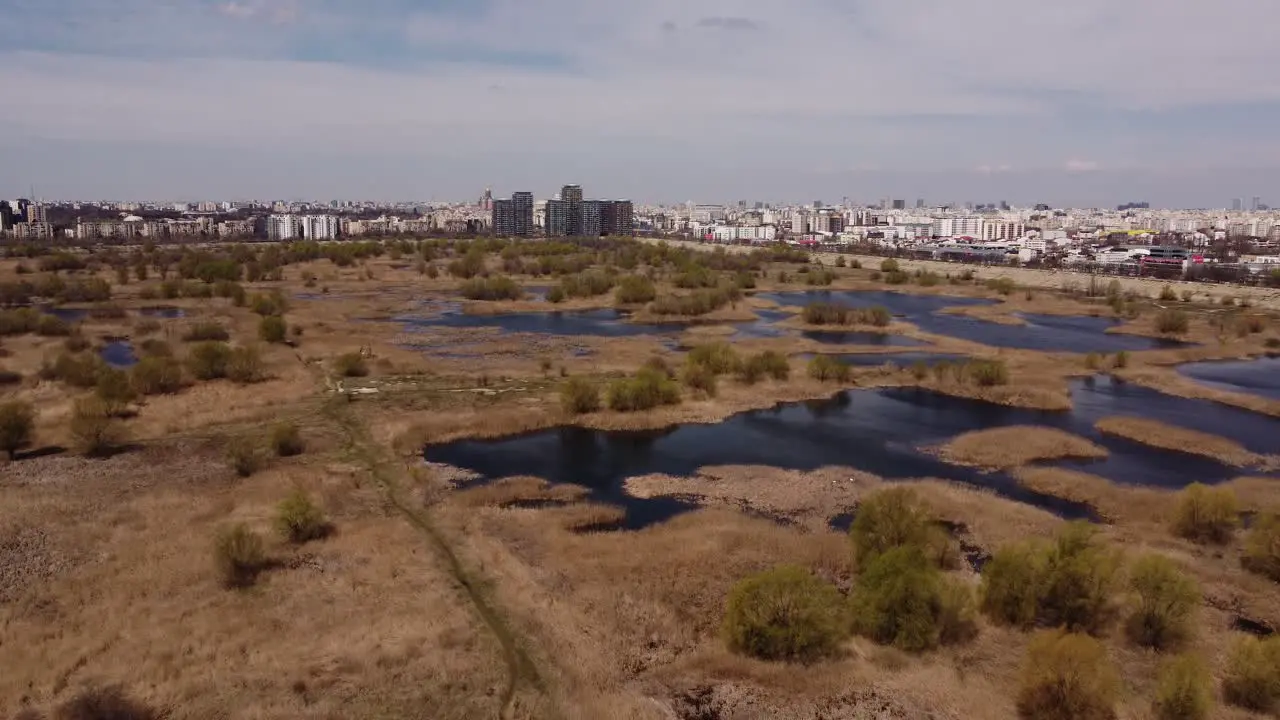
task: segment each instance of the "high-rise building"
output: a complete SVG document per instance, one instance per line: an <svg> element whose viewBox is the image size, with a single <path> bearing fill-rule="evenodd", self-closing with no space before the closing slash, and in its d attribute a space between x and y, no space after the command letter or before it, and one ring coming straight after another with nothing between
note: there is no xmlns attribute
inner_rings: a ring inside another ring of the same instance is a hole
<svg viewBox="0 0 1280 720"><path fill-rule="evenodd" d="M568 208L567 235L574 236L581 236L585 235L583 223L583 191L580 185L563 185L559 198L566 203Z"/></svg>
<svg viewBox="0 0 1280 720"><path fill-rule="evenodd" d="M512 201L514 220L512 235L519 237L528 237L533 235L534 225L533 219L534 209L534 201L532 192L513 192Z"/></svg>
<svg viewBox="0 0 1280 720"><path fill-rule="evenodd" d="M266 224L267 237L271 240L286 240L298 237L301 229L298 217L294 215L284 214L274 214L267 217Z"/></svg>
<svg viewBox="0 0 1280 720"><path fill-rule="evenodd" d="M513 201L508 199L498 199L492 201L491 207L492 211L492 228L494 236L503 237L513 235L515 230L515 210Z"/></svg>
<svg viewBox="0 0 1280 720"><path fill-rule="evenodd" d="M0 233L9 229L14 225L14 213L8 201L0 200Z"/></svg>
<svg viewBox="0 0 1280 720"><path fill-rule="evenodd" d="M309 215L299 218L299 225L302 237L311 240L332 240L338 236L339 222L337 216L329 215Z"/></svg>
<svg viewBox="0 0 1280 720"><path fill-rule="evenodd" d="M1251 200L1251 210L1256 212L1261 209L1262 204L1260 196L1254 196Z"/></svg>
<svg viewBox="0 0 1280 720"><path fill-rule="evenodd" d="M923 209L925 206L925 200L922 198L918 198L915 205L916 209Z"/></svg>
<svg viewBox="0 0 1280 720"><path fill-rule="evenodd" d="M892 208L896 210L901 210L905 209L905 200L901 199L894 199L892 202Z"/></svg>
<svg viewBox="0 0 1280 720"><path fill-rule="evenodd" d="M28 208L31 203L28 199L22 198L16 199L16 217L15 222L29 222L28 214Z"/></svg>
<svg viewBox="0 0 1280 720"><path fill-rule="evenodd" d="M26 209L26 222L31 223L43 223L48 222L46 208L40 203L32 202Z"/></svg>
<svg viewBox="0 0 1280 720"><path fill-rule="evenodd" d="M1237 212L1242 210L1243 206L1243 198L1234 198L1232 201L1232 210Z"/></svg>
<svg viewBox="0 0 1280 720"><path fill-rule="evenodd" d="M600 233L604 235L630 235L633 230L633 206L630 200L614 200L612 201L601 201L601 222Z"/></svg>
<svg viewBox="0 0 1280 720"><path fill-rule="evenodd" d="M605 201L592 200L579 202L580 212L580 226L577 235L584 237L599 237L602 233L603 206Z"/></svg>
<svg viewBox="0 0 1280 720"><path fill-rule="evenodd" d="M546 201L545 214L545 234L550 237L569 236L569 203L560 198Z"/></svg>

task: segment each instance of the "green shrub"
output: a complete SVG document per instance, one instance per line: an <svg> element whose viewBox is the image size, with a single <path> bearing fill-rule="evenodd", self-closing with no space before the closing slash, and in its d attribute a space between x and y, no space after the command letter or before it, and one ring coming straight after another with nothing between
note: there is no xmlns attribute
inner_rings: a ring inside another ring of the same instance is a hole
<svg viewBox="0 0 1280 720"><path fill-rule="evenodd" d="M31 308L20 308L11 310L0 310L0 336L21 335L35 331L41 320L42 314Z"/></svg>
<svg viewBox="0 0 1280 720"><path fill-rule="evenodd" d="M58 317L53 315L41 315L36 325L35 332L39 335L49 337L64 337L72 334L72 328L70 324Z"/></svg>
<svg viewBox="0 0 1280 720"><path fill-rule="evenodd" d="M273 292L269 294L256 293L252 296L249 301L250 308L254 313L262 316L273 315L281 315L288 310L288 302L280 292Z"/></svg>
<svg viewBox="0 0 1280 720"><path fill-rule="evenodd" d="M121 370L105 367L100 370L95 391L97 396L103 403L107 409L107 413L112 416L119 416L123 414L130 403L134 402L138 394L131 381L129 374Z"/></svg>
<svg viewBox="0 0 1280 720"><path fill-rule="evenodd" d="M1126 627L1130 639L1136 644L1161 650L1172 648L1186 640L1192 631L1192 619L1201 599L1199 587L1194 580L1186 576L1174 562L1160 555L1150 554L1142 557L1133 564L1129 574L1130 587L1134 595L1133 605Z"/></svg>
<svg viewBox="0 0 1280 720"><path fill-rule="evenodd" d="M262 466L262 457L252 440L247 437L234 437L229 440L226 449L227 458L236 474L241 477L249 477Z"/></svg>
<svg viewBox="0 0 1280 720"><path fill-rule="evenodd" d="M168 715L130 697L118 686L99 686L93 685L78 691L75 695L58 706L53 720L161 720ZM29 720L42 720L43 716L38 713L25 716Z"/></svg>
<svg viewBox="0 0 1280 720"><path fill-rule="evenodd" d="M853 626L857 632L883 644L890 644L904 651L917 652L934 648L945 638L960 639L971 635L973 626L972 595L961 585L948 586L937 567L926 556L920 545L899 546L877 555L861 569L853 596Z"/></svg>
<svg viewBox="0 0 1280 720"><path fill-rule="evenodd" d="M203 321L192 325L182 337L184 342L204 342L211 341L224 342L229 340L230 335L226 328L217 322L209 321Z"/></svg>
<svg viewBox="0 0 1280 720"><path fill-rule="evenodd" d="M891 259L886 259L881 262L880 267L881 272L888 273L895 272L899 272L900 268L898 263L895 259L889 258Z"/></svg>
<svg viewBox="0 0 1280 720"><path fill-rule="evenodd" d="M259 323L259 338L265 342L272 343L283 343L287 335L288 327L285 320L282 316L274 315L262 317Z"/></svg>
<svg viewBox="0 0 1280 720"><path fill-rule="evenodd" d="M181 364L171 357L155 355L145 355L130 369L131 383L138 394L147 395L173 394L179 391L183 384L183 372Z"/></svg>
<svg viewBox="0 0 1280 720"><path fill-rule="evenodd" d="M323 538L329 532L329 524L323 512L303 490L297 489L278 505L275 522L277 529L283 538L295 544L302 544L312 540Z"/></svg>
<svg viewBox="0 0 1280 720"><path fill-rule="evenodd" d="M563 289L558 285L552 287L547 294L547 301L551 303L556 304L563 302L566 298L566 295Z"/></svg>
<svg viewBox="0 0 1280 720"><path fill-rule="evenodd" d="M336 373L342 377L364 377L369 374L369 370L362 354L358 352L351 352L338 356L334 361L334 368Z"/></svg>
<svg viewBox="0 0 1280 720"><path fill-rule="evenodd" d="M1009 375L1006 363L1002 360L994 360L974 359L965 364L966 374L977 384L982 387L1002 386L1007 384Z"/></svg>
<svg viewBox="0 0 1280 720"><path fill-rule="evenodd" d="M214 551L216 567L224 585L230 588L240 588L252 585L265 564L266 560L264 544L260 536L243 524L237 524L221 531L216 539Z"/></svg>
<svg viewBox="0 0 1280 720"><path fill-rule="evenodd" d="M283 422L278 424L272 429L271 438L271 445L276 455L280 457L290 457L302 454L306 450L298 426L293 422Z"/></svg>
<svg viewBox="0 0 1280 720"><path fill-rule="evenodd" d="M745 579L736 584L730 593L723 625L723 633L730 650L768 660L811 661L833 653L845 636L845 622L840 595L834 587L812 575L808 570L794 566L782 566Z"/></svg>
<svg viewBox="0 0 1280 720"><path fill-rule="evenodd" d="M671 379L661 372L648 368L642 368L634 377L616 380L609 387L607 394L607 401L610 408L616 411L627 412L647 410L663 405L678 404L680 400L679 388Z"/></svg>
<svg viewBox="0 0 1280 720"><path fill-rule="evenodd" d="M790 373L790 364L786 356L780 352L769 350L753 356L748 359L746 363L758 369L762 374L770 377L775 380L788 380Z"/></svg>
<svg viewBox="0 0 1280 720"><path fill-rule="evenodd" d="M58 380L74 387L89 389L96 387L99 375L106 367L105 362L95 353L72 353L62 352L55 359L51 365L47 361L40 370L40 377L49 380Z"/></svg>
<svg viewBox="0 0 1280 720"><path fill-rule="evenodd" d="M685 385L691 389L705 393L709 397L715 397L717 393L717 376L708 366L689 362L684 369L682 378Z"/></svg>
<svg viewBox="0 0 1280 720"><path fill-rule="evenodd" d="M1280 583L1280 512L1273 510L1257 514L1245 538L1242 560L1242 564L1247 569Z"/></svg>
<svg viewBox="0 0 1280 720"><path fill-rule="evenodd" d="M1213 704L1213 693L1212 680L1202 660L1192 654L1185 654L1176 657L1165 663L1160 673L1152 709L1156 720L1208 720Z"/></svg>
<svg viewBox="0 0 1280 720"><path fill-rule="evenodd" d="M1251 636L1243 636L1237 640L1230 653L1222 688L1225 701L1233 705L1263 713L1272 712L1280 702L1280 636L1272 636L1264 640Z"/></svg>
<svg viewBox="0 0 1280 720"><path fill-rule="evenodd" d="M593 297L605 294L613 288L614 280L612 276L600 271L589 271L567 276L560 281L559 285L565 296L572 298L584 297Z"/></svg>
<svg viewBox="0 0 1280 720"><path fill-rule="evenodd" d="M594 412L600 409L601 404L599 388L592 382L583 378L573 377L561 386L560 393L561 405L565 412L576 415Z"/></svg>
<svg viewBox="0 0 1280 720"><path fill-rule="evenodd" d="M807 368L808 375L815 380L824 381L835 381L843 383L848 381L850 374L850 367L827 355L820 354L811 359Z"/></svg>
<svg viewBox="0 0 1280 720"><path fill-rule="evenodd" d="M1162 334L1181 334L1186 333L1189 327L1189 319L1188 314L1180 310L1170 309L1165 309L1156 314L1154 321L1156 331Z"/></svg>
<svg viewBox="0 0 1280 720"><path fill-rule="evenodd" d="M265 379L265 370L259 350L253 346L245 346L232 349L227 358L226 367L226 377L230 380L239 384L250 384L259 382Z"/></svg>
<svg viewBox="0 0 1280 720"><path fill-rule="evenodd" d="M805 306L802 313L802 317L805 323L816 325L842 325L847 324L851 309L840 304L824 302L813 302Z"/></svg>
<svg viewBox="0 0 1280 720"><path fill-rule="evenodd" d="M1121 556L1098 539L1095 529L1086 522L1066 524L1051 543L1029 542L1000 548L984 570L982 610L997 622L1026 627L1037 621L1046 625L1063 627L1072 632L1100 633L1112 616L1114 594L1119 578Z"/></svg>
<svg viewBox="0 0 1280 720"><path fill-rule="evenodd" d="M193 346L188 357L188 366L193 376L199 380L212 380L226 377L232 350L227 344L217 341L204 341Z"/></svg>
<svg viewBox="0 0 1280 720"><path fill-rule="evenodd" d="M5 451L9 459L13 460L17 451L29 445L34 427L35 415L34 407L27 401L13 400L0 404L0 450Z"/></svg>
<svg viewBox="0 0 1280 720"><path fill-rule="evenodd" d="M846 267L847 263L845 256L837 256L835 263L835 267L842 268Z"/></svg>
<svg viewBox="0 0 1280 720"><path fill-rule="evenodd" d="M735 298L736 288L731 291L722 288L696 290L687 295L665 295L658 298L650 304L649 308L652 313L659 315L676 315L690 317L704 315L719 309L732 302Z"/></svg>
<svg viewBox="0 0 1280 720"><path fill-rule="evenodd" d="M893 271L885 274L884 278L884 282L891 285L898 285L905 284L910 280L910 276L907 273L899 271Z"/></svg>
<svg viewBox="0 0 1280 720"><path fill-rule="evenodd" d="M810 286L818 286L822 287L829 286L835 280L837 276L835 272L827 269L819 269L821 270L812 271L805 274L805 283Z"/></svg>
<svg viewBox="0 0 1280 720"><path fill-rule="evenodd" d="M986 283L987 288L992 290L1003 296L1011 295L1016 289L1016 285L1012 279L1005 277L989 279Z"/></svg>
<svg viewBox="0 0 1280 720"><path fill-rule="evenodd" d="M615 291L615 302L620 305L625 305L645 303L653 301L656 297L656 289L653 282L649 278L639 275L631 275L621 278Z"/></svg>
<svg viewBox="0 0 1280 720"><path fill-rule="evenodd" d="M484 301L511 300L520 300L524 295L523 290L518 283L506 276L496 276L488 278L477 277L466 281L462 284L460 292L466 299Z"/></svg>
<svg viewBox="0 0 1280 720"><path fill-rule="evenodd" d="M687 364L691 366L702 366L715 375L725 374L733 372L739 363L739 358L728 342L715 342L696 346L689 351L687 358Z"/></svg>
<svg viewBox="0 0 1280 720"><path fill-rule="evenodd" d="M917 547L936 565L952 565L954 553L950 539L943 530L932 522L930 512L913 489L902 487L891 487L871 493L859 505L849 532L854 556L859 566L865 566L880 555L901 547Z"/></svg>
<svg viewBox="0 0 1280 720"><path fill-rule="evenodd" d="M70 432L78 449L86 456L98 456L109 453L124 441L124 430L112 416L108 405L97 397L83 398L76 402L70 423Z"/></svg>
<svg viewBox="0 0 1280 720"><path fill-rule="evenodd" d="M1018 714L1026 720L1110 720L1115 717L1114 707L1120 688L1120 681L1103 645L1093 638L1083 635L1062 633L1058 631L1043 631L1032 637L1023 669L1017 701Z"/></svg>
<svg viewBox="0 0 1280 720"><path fill-rule="evenodd" d="M1175 535L1201 544L1224 544L1230 541L1238 524L1239 510L1235 495L1229 488L1213 488L1194 482L1179 493L1172 529Z"/></svg>
<svg viewBox="0 0 1280 720"><path fill-rule="evenodd" d="M1123 369L1129 366L1129 356L1127 351L1118 351L1114 357L1113 362L1113 368L1118 369Z"/></svg>
<svg viewBox="0 0 1280 720"><path fill-rule="evenodd" d="M879 305L859 311L857 315L857 321L862 324L868 324L877 327L887 327L893 319L889 309Z"/></svg>
<svg viewBox="0 0 1280 720"><path fill-rule="evenodd" d="M1175 301L1179 298L1171 285L1165 284L1160 288L1159 301L1170 302Z"/></svg>

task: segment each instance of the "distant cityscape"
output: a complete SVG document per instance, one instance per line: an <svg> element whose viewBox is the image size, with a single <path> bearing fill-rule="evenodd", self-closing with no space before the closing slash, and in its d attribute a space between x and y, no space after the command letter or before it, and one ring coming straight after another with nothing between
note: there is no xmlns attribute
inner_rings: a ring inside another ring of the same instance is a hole
<svg viewBox="0 0 1280 720"><path fill-rule="evenodd" d="M936 255L1005 256L1023 263L1051 257L1057 262L1132 262L1152 253L1142 248L1157 246L1188 248L1187 262L1213 261L1266 265L1280 262L1280 211L1274 211L1259 197L1230 199L1228 208L1213 210L1153 210L1146 201L1125 202L1112 209L1054 208L1047 204L1016 208L1005 202L930 205L924 200L885 198L871 204L810 202L802 205L739 201L735 204L634 205L630 200L586 199L583 186L569 183L552 198L537 201L531 191L514 191L509 198L496 198L488 188L475 201L448 203L229 201L173 202L42 202L27 198L0 202L0 229L10 243L55 242L115 244L154 242L332 240L348 238L441 234L510 237L582 237L643 234L677 236L722 243L787 243L824 246L869 245Z"/></svg>

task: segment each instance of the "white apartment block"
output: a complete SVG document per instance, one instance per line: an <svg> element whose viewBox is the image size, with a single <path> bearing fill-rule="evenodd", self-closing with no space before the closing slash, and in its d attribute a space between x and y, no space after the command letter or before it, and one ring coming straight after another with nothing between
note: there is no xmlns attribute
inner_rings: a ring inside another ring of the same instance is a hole
<svg viewBox="0 0 1280 720"><path fill-rule="evenodd" d="M274 214L269 216L266 223L267 235L270 240L286 240L298 237L301 230L298 216L283 214Z"/></svg>
<svg viewBox="0 0 1280 720"><path fill-rule="evenodd" d="M1018 238L1025 234L1026 229L1025 224L1019 221L984 220L982 224L981 238L983 241L1010 240Z"/></svg>
<svg viewBox="0 0 1280 720"><path fill-rule="evenodd" d="M300 217L301 234L305 238L311 240L330 240L338 237L339 223L337 216L327 215L309 215Z"/></svg>
<svg viewBox="0 0 1280 720"><path fill-rule="evenodd" d="M951 237L960 236L981 237L983 219L976 216L964 216L962 217L955 217L935 218L933 222L932 235L939 237Z"/></svg>

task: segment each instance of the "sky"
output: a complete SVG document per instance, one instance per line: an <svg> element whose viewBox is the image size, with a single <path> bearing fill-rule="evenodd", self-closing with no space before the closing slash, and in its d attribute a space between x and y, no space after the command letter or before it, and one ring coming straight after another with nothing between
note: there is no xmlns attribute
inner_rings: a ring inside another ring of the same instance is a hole
<svg viewBox="0 0 1280 720"><path fill-rule="evenodd" d="M1164 207L1225 207L1236 196L1280 205L1280 42L1280 2L1268 0L676 0L0 0L0 198L35 194L61 199L311 199L460 200L527 189L544 198L566 183L583 184L587 197L630 198L638 202L876 201L885 196L930 202L1044 202L1057 206L1105 206L1142 199Z"/></svg>

